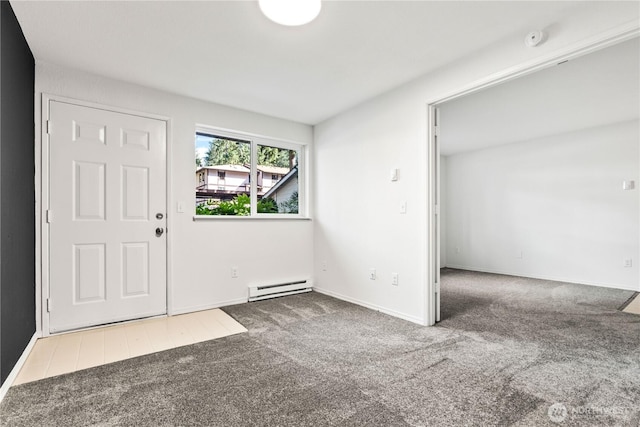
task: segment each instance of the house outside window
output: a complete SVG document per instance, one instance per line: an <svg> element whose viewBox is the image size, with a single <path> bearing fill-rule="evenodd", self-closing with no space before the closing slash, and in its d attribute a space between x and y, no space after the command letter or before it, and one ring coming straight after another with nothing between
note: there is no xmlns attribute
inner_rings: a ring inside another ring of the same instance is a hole
<svg viewBox="0 0 640 427"><path fill-rule="evenodd" d="M197 216L213 216L300 217L304 217L301 201L305 199L302 189L305 145L202 127L196 131L196 175L217 176L216 183L199 180L195 190Z"/></svg>

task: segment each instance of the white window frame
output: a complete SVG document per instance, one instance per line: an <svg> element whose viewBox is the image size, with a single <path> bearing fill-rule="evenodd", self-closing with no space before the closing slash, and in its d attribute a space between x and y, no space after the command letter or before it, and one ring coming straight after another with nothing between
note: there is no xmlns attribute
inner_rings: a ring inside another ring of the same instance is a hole
<svg viewBox="0 0 640 427"><path fill-rule="evenodd" d="M250 133L198 124L195 129L194 136L198 133L203 133L243 141L250 142L251 163L250 168L250 201L251 207L249 216L220 215L194 215L193 220L253 220L258 219L262 220L275 219L309 219L307 196L308 188L307 184L308 170L308 144L269 137ZM294 150L298 152L298 214L272 213L257 213L257 174L258 144L283 149Z"/></svg>

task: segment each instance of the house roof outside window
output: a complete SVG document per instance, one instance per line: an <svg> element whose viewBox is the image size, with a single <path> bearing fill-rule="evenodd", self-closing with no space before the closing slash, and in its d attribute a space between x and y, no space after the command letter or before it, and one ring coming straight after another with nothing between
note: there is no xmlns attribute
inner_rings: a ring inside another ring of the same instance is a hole
<svg viewBox="0 0 640 427"><path fill-rule="evenodd" d="M230 165L228 164L226 165L204 166L197 169L196 173L197 172L204 170L212 170L225 171L234 172L232 171L238 172L249 173L250 169L242 165Z"/></svg>
<svg viewBox="0 0 640 427"><path fill-rule="evenodd" d="M294 168L290 170L288 174L287 174L281 179L262 196L266 198L273 196L273 194L277 193L278 189L284 186L288 181L292 179L298 175L298 169L296 165Z"/></svg>

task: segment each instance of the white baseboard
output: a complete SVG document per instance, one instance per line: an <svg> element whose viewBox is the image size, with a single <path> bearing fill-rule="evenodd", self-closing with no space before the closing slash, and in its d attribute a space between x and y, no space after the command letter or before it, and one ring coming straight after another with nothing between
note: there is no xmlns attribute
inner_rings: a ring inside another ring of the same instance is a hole
<svg viewBox="0 0 640 427"><path fill-rule="evenodd" d="M248 302L248 296L244 298L218 302L198 306L194 306L183 308L174 309L170 310L169 314L170 316L190 313L200 311L212 309L219 308L227 306L239 304Z"/></svg>
<svg viewBox="0 0 640 427"><path fill-rule="evenodd" d="M335 292L320 288L314 286L313 290L317 292L348 302L365 307L369 309L381 312L385 314L405 320L414 323L421 325L425 325L424 319L418 317L412 316L383 307L372 304L349 297L343 295Z"/></svg>
<svg viewBox="0 0 640 427"><path fill-rule="evenodd" d="M444 267L448 268L487 273L523 277L535 279L561 282L584 285L594 286L632 291L640 291L640 289L634 288L631 286L626 286L617 284L598 282L581 281L566 277L548 276L529 274L522 274L518 272L509 271L497 269L492 269L478 268L471 266L449 264Z"/></svg>
<svg viewBox="0 0 640 427"><path fill-rule="evenodd" d="M21 356L18 360L8 376L0 388L0 402L1 402L17 377L21 369L24 365L37 340L39 336L37 332L34 334L24 350Z"/></svg>

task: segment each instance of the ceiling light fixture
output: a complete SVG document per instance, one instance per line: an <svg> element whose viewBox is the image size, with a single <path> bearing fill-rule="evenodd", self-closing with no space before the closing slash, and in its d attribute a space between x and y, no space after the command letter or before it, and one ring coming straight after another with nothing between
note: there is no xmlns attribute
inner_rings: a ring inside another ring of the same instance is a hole
<svg viewBox="0 0 640 427"><path fill-rule="evenodd" d="M298 26L306 24L314 20L320 12L321 8L321 0L259 0L259 6L262 12L271 20L279 24L287 26Z"/></svg>

